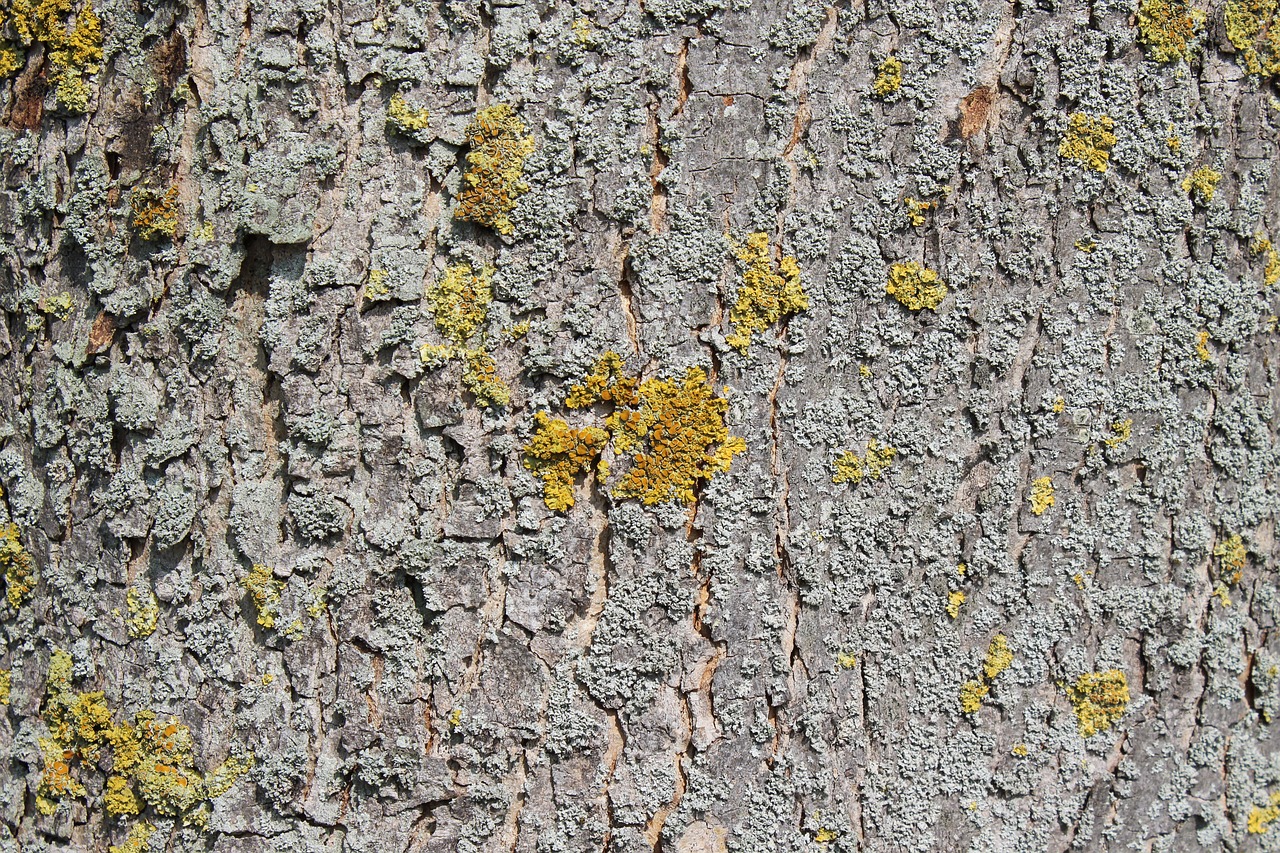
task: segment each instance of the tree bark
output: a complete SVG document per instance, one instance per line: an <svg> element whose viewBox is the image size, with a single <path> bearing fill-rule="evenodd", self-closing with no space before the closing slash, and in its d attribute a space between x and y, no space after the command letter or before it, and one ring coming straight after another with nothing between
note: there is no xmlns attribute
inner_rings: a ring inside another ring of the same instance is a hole
<svg viewBox="0 0 1280 853"><path fill-rule="evenodd" d="M105 55L83 66L88 108L76 111L62 36L24 37L11 10L4 35L22 60L4 81L1 451L6 579L0 664L11 680L0 749L0 850L523 851L1280 850L1280 652L1277 553L1280 264L1280 102L1275 81L1239 41L1237 18L1146 0L1191 27L1186 55L1155 43L1132 3L929 0L896 5L655 0L639 3L94 0ZM689 488L652 501L620 485L647 452L661 478L676 469L654 428L693 442L677 407L697 393L706 429ZM571 506L557 508L535 452L538 412L602 443L571 475ZM606 352L619 353L634 401L565 405ZM192 746L149 746L131 771L122 744L150 715ZM654 418L629 451L617 412ZM69 34L83 7L46 0ZM125 785L139 813L109 802ZM60 759L71 788L55 797Z"/></svg>

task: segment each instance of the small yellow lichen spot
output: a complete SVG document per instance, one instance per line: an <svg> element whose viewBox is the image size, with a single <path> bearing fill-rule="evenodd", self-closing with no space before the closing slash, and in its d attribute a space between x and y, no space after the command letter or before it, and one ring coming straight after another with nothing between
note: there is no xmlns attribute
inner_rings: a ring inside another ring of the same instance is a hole
<svg viewBox="0 0 1280 853"><path fill-rule="evenodd" d="M565 421L551 418L544 412L535 412L535 433L524 449L524 466L543 482L544 501L550 510L563 511L574 505L573 486L577 476L586 472L608 442L608 433L603 429L592 427L577 429L570 427Z"/></svg>
<svg viewBox="0 0 1280 853"><path fill-rule="evenodd" d="M958 577L963 578L967 574L968 568L965 563L959 563L956 570Z"/></svg>
<svg viewBox="0 0 1280 853"><path fill-rule="evenodd" d="M149 839L156 829L153 825L145 821L134 825L123 845L110 845L107 853L146 853L149 849Z"/></svg>
<svg viewBox="0 0 1280 853"><path fill-rule="evenodd" d="M1235 534L1216 544L1213 550L1213 554L1220 559L1219 576L1229 583L1238 583L1242 577L1242 573L1247 561L1247 550L1240 535Z"/></svg>
<svg viewBox="0 0 1280 853"><path fill-rule="evenodd" d="M861 457L851 451L843 451L833 464L834 470L832 482L838 484L848 482L859 483L865 474Z"/></svg>
<svg viewBox="0 0 1280 853"><path fill-rule="evenodd" d="M1073 581L1079 589L1083 590L1085 587L1085 576L1081 573L1077 573L1072 576Z"/></svg>
<svg viewBox="0 0 1280 853"><path fill-rule="evenodd" d="M580 383L573 385L565 402L566 407L573 409L583 408L598 402L616 405L635 406L640 402L635 390L639 384L636 379L625 375L625 363L618 353L608 350L596 362Z"/></svg>
<svg viewBox="0 0 1280 853"><path fill-rule="evenodd" d="M373 300L383 299L390 295L390 288L387 284L388 276L387 270L375 268L368 271L368 281L364 289L365 298Z"/></svg>
<svg viewBox="0 0 1280 853"><path fill-rule="evenodd" d="M1202 166L1196 169L1187 177L1183 180L1181 185L1184 192L1192 193L1196 201L1202 206L1208 206L1214 195L1217 187L1222 178L1222 173L1206 166Z"/></svg>
<svg viewBox="0 0 1280 853"><path fill-rule="evenodd" d="M907 218L911 225L916 226L922 226L926 224L927 220L925 213L930 210L938 207L938 201L923 201L915 199L911 197L905 197L904 202L907 209Z"/></svg>
<svg viewBox="0 0 1280 853"><path fill-rule="evenodd" d="M503 333L508 339L513 341L524 338L530 330L531 326L531 321L527 319L526 320L503 329Z"/></svg>
<svg viewBox="0 0 1280 853"><path fill-rule="evenodd" d="M1280 5L1274 0L1228 0L1224 13L1227 37L1238 51L1237 56L1248 73L1262 77L1267 77L1280 73Z"/></svg>
<svg viewBox="0 0 1280 853"><path fill-rule="evenodd" d="M832 482L838 484L847 482L858 483L865 477L879 479L890 465L897 452L896 448L889 446L881 446L874 437L868 443L865 457L860 457L851 451L844 451L833 463L834 470Z"/></svg>
<svg viewBox="0 0 1280 853"><path fill-rule="evenodd" d="M129 616L124 620L128 635L132 638L144 638L151 635L156 629L158 623L159 609L156 597L150 590L131 587L126 594L126 604Z"/></svg>
<svg viewBox="0 0 1280 853"><path fill-rule="evenodd" d="M1033 514L1039 516L1056 503L1055 492L1051 477L1045 476L1032 481L1030 493L1031 506Z"/></svg>
<svg viewBox="0 0 1280 853"><path fill-rule="evenodd" d="M1064 398L1059 397L1054 400L1052 407L1052 411L1056 414L1061 414L1065 409L1066 403Z"/></svg>
<svg viewBox="0 0 1280 853"><path fill-rule="evenodd" d="M576 43L581 47L585 49L590 49L596 46L598 41L594 26L589 18L581 17L573 21L570 28Z"/></svg>
<svg viewBox="0 0 1280 853"><path fill-rule="evenodd" d="M958 617L961 607L966 600L967 596L963 591L951 591L948 596L948 602L946 607L946 611L949 617L954 620Z"/></svg>
<svg viewBox="0 0 1280 853"><path fill-rule="evenodd" d="M464 176L465 186L459 196L454 217L489 227L503 235L511 235L515 229L508 215L515 208L517 197L528 191L528 186L522 179L524 161L534 150L534 140L528 135L524 124L509 105L500 103L480 110L464 131L471 149L467 156L468 168Z"/></svg>
<svg viewBox="0 0 1280 853"><path fill-rule="evenodd" d="M484 267L477 273L466 262L447 267L445 272L427 292L426 297L435 318L435 324L440 333L457 345L462 346L480 329L487 319L489 306L492 301L492 278L494 271L491 267Z"/></svg>
<svg viewBox="0 0 1280 853"><path fill-rule="evenodd" d="M1263 255L1266 260L1263 276L1264 285L1269 288L1280 282L1280 254L1273 245L1271 240L1266 238L1260 234L1255 237L1250 246L1251 251L1257 255Z"/></svg>
<svg viewBox="0 0 1280 853"><path fill-rule="evenodd" d="M857 662L857 658L855 654L851 652L840 652L837 656L837 661L840 666L845 669L851 669L855 667Z"/></svg>
<svg viewBox="0 0 1280 853"><path fill-rule="evenodd" d="M947 294L947 289L936 271L925 267L916 261L894 264L890 269L885 291L911 310L936 309Z"/></svg>
<svg viewBox="0 0 1280 853"><path fill-rule="evenodd" d="M983 670L986 681L992 681L1011 665L1013 658L1012 652L1009 648L1006 636L1002 634L996 634L990 642L986 655Z"/></svg>
<svg viewBox="0 0 1280 853"><path fill-rule="evenodd" d="M815 835L815 842L822 844L826 844L839 839L839 833L833 829L823 828L819 828Z"/></svg>
<svg viewBox="0 0 1280 853"><path fill-rule="evenodd" d="M735 245L736 256L742 270L743 278L738 288L736 302L729 315L735 330L726 337L726 342L741 354L746 356L753 335L788 317L808 308L808 298L802 286L800 269L794 256L781 257L776 272L772 263L767 234L758 232L750 234L744 244Z"/></svg>
<svg viewBox="0 0 1280 853"><path fill-rule="evenodd" d="M37 582L34 562L29 554L20 543L17 525L10 524L0 528L0 567L3 571L6 588L6 599L10 607L16 611L31 594Z"/></svg>
<svg viewBox="0 0 1280 853"><path fill-rule="evenodd" d="M272 569L268 566L255 563L247 575L239 581L239 585L249 593L257 614L257 623L263 628L273 628L284 583L274 578Z"/></svg>
<svg viewBox="0 0 1280 853"><path fill-rule="evenodd" d="M1203 330L1198 333L1196 351L1200 361L1207 363L1212 360L1212 354L1209 348L1208 343L1210 335L1208 331Z"/></svg>
<svg viewBox="0 0 1280 853"><path fill-rule="evenodd" d="M981 709L983 699L989 694L989 687L977 679L964 682L960 689L960 704L962 712L966 714L975 714Z"/></svg>
<svg viewBox="0 0 1280 853"><path fill-rule="evenodd" d="M10 702L12 679L12 674L10 669L0 669L0 706L8 706Z"/></svg>
<svg viewBox="0 0 1280 853"><path fill-rule="evenodd" d="M1098 244L1094 238L1082 238L1075 241L1073 245L1078 250L1087 253L1092 253L1096 249Z"/></svg>
<svg viewBox="0 0 1280 853"><path fill-rule="evenodd" d="M40 299L38 305L39 310L61 321L66 321L70 316L74 307L74 299L68 292L64 291L57 295Z"/></svg>
<svg viewBox="0 0 1280 853"><path fill-rule="evenodd" d="M1011 750L1011 754L1017 757L1022 758L1029 756L1029 749L1024 743L1018 743L1013 746Z"/></svg>
<svg viewBox="0 0 1280 853"><path fill-rule="evenodd" d="M1061 158L1074 160L1098 172L1105 172L1108 167L1111 150L1118 140L1113 132L1115 121L1106 115L1092 116L1078 112L1070 115L1068 121L1068 127L1059 146L1059 154Z"/></svg>
<svg viewBox="0 0 1280 853"><path fill-rule="evenodd" d="M326 600L328 592L324 587L317 587L313 592L312 601L307 608L308 615L312 618L317 618L328 609L328 604Z"/></svg>
<svg viewBox="0 0 1280 853"><path fill-rule="evenodd" d="M1081 735L1086 738L1110 727L1122 717L1130 699L1126 676L1122 671L1114 669L1103 672L1083 673L1073 686L1068 687L1068 697L1076 714Z"/></svg>
<svg viewBox="0 0 1280 853"><path fill-rule="evenodd" d="M274 682L275 678L274 674L268 672L262 674L260 681L261 681L262 686L270 686Z"/></svg>
<svg viewBox="0 0 1280 853"><path fill-rule="evenodd" d="M463 717L463 712L461 708L455 708L450 713L447 719L447 721L450 726L455 728L461 724Z"/></svg>
<svg viewBox="0 0 1280 853"><path fill-rule="evenodd" d="M156 189L144 186L135 188L131 195L131 206L133 213L132 224L139 237L144 240L152 241L164 238L172 239L175 235L179 221L180 207L178 203L179 189L177 185L172 185L163 195Z"/></svg>
<svg viewBox="0 0 1280 853"><path fill-rule="evenodd" d="M462 350L462 354L465 366L462 377L462 385L475 396L477 405L484 407L495 407L508 406L510 402L510 388L497 372L496 362L488 351L482 347Z"/></svg>
<svg viewBox="0 0 1280 853"><path fill-rule="evenodd" d="M1176 136L1169 136L1166 140L1166 144L1170 152L1175 155L1181 152L1182 140Z"/></svg>
<svg viewBox="0 0 1280 853"><path fill-rule="evenodd" d="M391 98L386 111L387 123L402 134L411 135L427 129L429 125L429 111L425 108L416 108L411 106L401 93L397 92Z"/></svg>
<svg viewBox="0 0 1280 853"><path fill-rule="evenodd" d="M1280 818L1280 792L1270 794L1268 805L1264 807L1255 807L1251 810L1247 823L1247 831L1251 834L1263 834L1267 832L1271 823Z"/></svg>
<svg viewBox="0 0 1280 853"><path fill-rule="evenodd" d="M873 375L873 373L869 366L865 365L859 365L859 375L863 378L871 378Z"/></svg>
<svg viewBox="0 0 1280 853"><path fill-rule="evenodd" d="M891 56L883 61L877 68L877 74L873 82L872 90L875 95L883 98L895 93L899 90L902 84L904 63L898 58Z"/></svg>
<svg viewBox="0 0 1280 853"><path fill-rule="evenodd" d="M1230 608L1232 604L1227 586L1224 583L1220 582L1215 585L1211 595L1217 598L1222 607L1226 608Z"/></svg>
<svg viewBox="0 0 1280 853"><path fill-rule="evenodd" d="M1166 63L1189 59L1194 38L1203 29L1206 17L1204 12L1191 6L1187 0L1142 0L1139 6L1137 20L1140 41L1148 47L1151 58L1157 62Z"/></svg>
<svg viewBox="0 0 1280 853"><path fill-rule="evenodd" d="M438 368L459 355L460 349L452 346L446 345L424 344L420 349L420 356L423 363L427 366L433 368Z"/></svg>
<svg viewBox="0 0 1280 853"><path fill-rule="evenodd" d="M1103 441L1110 448L1115 448L1131 439L1133 421L1131 417L1123 420L1117 420L1111 424L1112 436Z"/></svg>

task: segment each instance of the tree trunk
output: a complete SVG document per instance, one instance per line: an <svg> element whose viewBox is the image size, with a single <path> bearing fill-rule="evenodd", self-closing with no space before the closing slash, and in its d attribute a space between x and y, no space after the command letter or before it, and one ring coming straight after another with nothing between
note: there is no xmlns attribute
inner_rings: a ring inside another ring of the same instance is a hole
<svg viewBox="0 0 1280 853"><path fill-rule="evenodd" d="M0 850L587 851L1121 850L1280 849L1278 494L1280 117L1276 12L1240 0L1202 15L1177 0L1086 4L937 0L899 5L652 0L642 3L308 2L45 1L37 10L6 2L2 212L3 396L0 667L10 678L0 755Z"/></svg>

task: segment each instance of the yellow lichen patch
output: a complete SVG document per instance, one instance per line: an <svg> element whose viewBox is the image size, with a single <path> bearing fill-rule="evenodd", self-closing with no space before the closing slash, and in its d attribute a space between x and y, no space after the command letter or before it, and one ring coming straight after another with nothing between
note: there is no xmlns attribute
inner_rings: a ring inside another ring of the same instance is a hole
<svg viewBox="0 0 1280 853"><path fill-rule="evenodd" d="M915 199L911 197L905 197L904 202L907 209L907 216L908 220L912 226L922 226L927 223L926 212L938 208L938 201L923 201Z"/></svg>
<svg viewBox="0 0 1280 853"><path fill-rule="evenodd" d="M827 844L840 838L838 831L827 828L819 828L815 835L815 841L820 844Z"/></svg>
<svg viewBox="0 0 1280 853"><path fill-rule="evenodd" d="M30 555L22 546L19 540L19 531L15 524L0 527L0 567L3 567L6 590L6 600L12 609L17 610L34 589L37 582L34 563Z"/></svg>
<svg viewBox="0 0 1280 853"><path fill-rule="evenodd" d="M1013 656L1008 644L1006 636L1002 634L996 634L989 644L984 663L983 670L986 681L991 682L1012 664Z"/></svg>
<svg viewBox="0 0 1280 853"><path fill-rule="evenodd" d="M0 669L0 706L8 706L10 701L12 678L11 670L7 669Z"/></svg>
<svg viewBox="0 0 1280 853"><path fill-rule="evenodd" d="M480 110L465 131L471 149L467 156L468 168L464 176L465 186L459 196L455 217L489 227L504 235L513 234L514 226L508 216L516 204L517 197L528 191L528 186L522 179L524 160L534 149L534 141L526 132L525 126L509 105L500 103Z"/></svg>
<svg viewBox="0 0 1280 853"><path fill-rule="evenodd" d="M463 349L464 369L461 384L476 397L477 405L482 407L499 406L506 406L510 404L510 389L497 372L496 362L485 348Z"/></svg>
<svg viewBox="0 0 1280 853"><path fill-rule="evenodd" d="M384 299L390 295L391 291L390 287L387 283L389 276L386 270L375 268L369 270L367 282L364 289L364 295L366 299L377 300Z"/></svg>
<svg viewBox="0 0 1280 853"><path fill-rule="evenodd" d="M1247 821L1247 831L1251 834L1264 834L1270 829L1270 824L1280 818L1280 792L1270 794L1268 805L1263 807L1253 807Z"/></svg>
<svg viewBox="0 0 1280 853"><path fill-rule="evenodd" d="M1140 41L1147 46L1150 57L1157 62L1166 63L1190 59L1191 43L1204 26L1206 16L1204 12L1191 6L1187 0L1141 0L1138 10L1137 22Z"/></svg>
<svg viewBox="0 0 1280 853"><path fill-rule="evenodd" d="M133 826L123 845L110 845L107 853L145 853L150 849L148 842L155 829L153 825L147 822L141 822Z"/></svg>
<svg viewBox="0 0 1280 853"><path fill-rule="evenodd" d="M1184 192L1191 193L1197 202L1203 206L1208 206L1214 195L1218 184L1222 178L1222 174L1206 166L1202 166L1196 169L1187 177L1183 180L1181 185Z"/></svg>
<svg viewBox="0 0 1280 853"><path fill-rule="evenodd" d="M468 263L449 266L442 277L427 291L427 299L435 318L435 324L440 333L458 345L462 345L476 334L487 319L489 306L492 301L492 290L491 283L494 270L490 267L484 267L477 274Z"/></svg>
<svg viewBox="0 0 1280 853"><path fill-rule="evenodd" d="M98 71L103 56L101 24L92 7L86 4L73 14L72 0L14 0L5 7L20 43L25 47L42 45L50 63L46 76L54 84L57 102L71 113L84 113L88 110L89 90L85 78ZM23 64L14 45L4 44L0 67L6 75L18 70Z"/></svg>
<svg viewBox="0 0 1280 853"><path fill-rule="evenodd" d="M617 498L639 498L646 506L675 499L689 504L695 501L695 485L730 467L733 456L747 449L742 438L730 436L725 421L729 401L716 396L702 368L689 368L682 380L648 379L639 384L637 408L615 411L606 421L616 450L621 453L633 452L631 467L612 491Z"/></svg>
<svg viewBox="0 0 1280 853"><path fill-rule="evenodd" d="M904 63L898 58L891 56L883 61L877 68L877 73L872 86L873 93L879 97L886 97L898 91L902 84Z"/></svg>
<svg viewBox="0 0 1280 853"><path fill-rule="evenodd" d="M277 609L285 583L274 578L272 567L255 563L247 575L239 581L239 585L249 593L257 614L257 624L265 628L273 628L278 614Z"/></svg>
<svg viewBox="0 0 1280 853"><path fill-rule="evenodd" d="M601 356L579 383L572 386L565 402L567 408L578 409L600 402L616 405L635 406L639 401L636 390L638 385L638 379L625 375L625 365L621 356L616 352L608 351Z"/></svg>
<svg viewBox="0 0 1280 853"><path fill-rule="evenodd" d="M911 310L936 309L948 292L937 271L925 267L917 262L913 262L893 264L889 272L886 292Z"/></svg>
<svg viewBox="0 0 1280 853"><path fill-rule="evenodd" d="M391 98L386 111L387 123L402 134L411 135L427 129L429 124L429 111L424 108L415 108L411 106L401 93L397 92Z"/></svg>
<svg viewBox="0 0 1280 853"><path fill-rule="evenodd" d="M108 814L112 816L131 816L139 814L145 805L130 787L128 779L119 775L113 775L107 778L104 796L104 805Z"/></svg>
<svg viewBox="0 0 1280 853"><path fill-rule="evenodd" d="M552 418L542 411L535 414L535 433L524 449L524 466L543 482L544 500L547 506L554 511L563 511L574 505L573 486L576 477L586 472L597 458L610 438L606 430L594 427L575 429L562 420Z"/></svg>
<svg viewBox="0 0 1280 853"><path fill-rule="evenodd" d="M1107 447L1111 448L1115 448L1131 439L1133 421L1131 417L1126 419L1114 421L1111 425L1112 436L1103 440Z"/></svg>
<svg viewBox="0 0 1280 853"><path fill-rule="evenodd" d="M964 682L960 689L960 704L962 712L968 714L975 714L981 709L983 700L989 693L989 687L977 679Z"/></svg>
<svg viewBox="0 0 1280 853"><path fill-rule="evenodd" d="M1016 757L1023 758L1029 756L1029 749L1024 743L1018 743L1013 746L1010 753Z"/></svg>
<svg viewBox="0 0 1280 853"><path fill-rule="evenodd" d="M776 272L773 267L766 233L751 233L744 244L735 246L736 255L744 277L738 289L736 302L729 315L735 331L726 338L726 342L741 354L747 354L752 336L787 317L808 308L808 298L802 287L798 263L793 256L784 256L779 260Z"/></svg>
<svg viewBox="0 0 1280 853"><path fill-rule="evenodd" d="M855 667L857 662L857 655L851 652L840 652L837 656L837 662L843 669L851 669Z"/></svg>
<svg viewBox="0 0 1280 853"><path fill-rule="evenodd" d="M1229 583L1238 583L1242 577L1242 573L1247 561L1247 550L1240 535L1235 534L1216 544L1213 550L1214 556L1220 559L1218 576Z"/></svg>
<svg viewBox="0 0 1280 853"><path fill-rule="evenodd" d="M1126 676L1122 671L1114 669L1103 672L1083 673L1073 685L1068 687L1068 696L1076 715L1081 736L1087 738L1110 727L1122 717L1130 699Z"/></svg>
<svg viewBox="0 0 1280 853"><path fill-rule="evenodd" d="M148 187L135 188L131 196L131 206L133 213L132 224L139 237L145 240L157 240L163 237L173 239L179 222L178 187L174 184L162 195L158 190Z"/></svg>
<svg viewBox="0 0 1280 853"><path fill-rule="evenodd" d="M1263 284L1269 288L1280 282L1280 254L1273 245L1272 241L1258 234L1250 244L1251 251L1256 255L1263 255L1266 260L1263 276Z"/></svg>
<svg viewBox="0 0 1280 853"><path fill-rule="evenodd" d="M838 484L849 482L857 484L865 477L879 479L890 465L897 452L896 448L889 446L881 446L875 438L869 440L865 456L860 457L852 451L843 451L833 464L834 470L832 482Z"/></svg>
<svg viewBox="0 0 1280 853"><path fill-rule="evenodd" d="M1052 407L1052 411L1056 414L1060 414L1065 410L1066 402L1064 398L1059 397L1054 400Z"/></svg>
<svg viewBox="0 0 1280 853"><path fill-rule="evenodd" d="M1210 336L1208 330L1201 330L1197 336L1196 353L1200 361L1207 363L1212 360L1212 353L1208 345Z"/></svg>
<svg viewBox="0 0 1280 853"><path fill-rule="evenodd" d="M72 296L68 292L64 291L56 295L40 299L38 305L39 310L61 321L65 321L70 317L75 304Z"/></svg>
<svg viewBox="0 0 1280 853"><path fill-rule="evenodd" d="M1067 130L1062 139L1059 148L1060 157L1077 161L1098 172L1105 172L1108 167L1111 150L1118 140L1113 132L1115 121L1106 115L1092 116L1078 112L1070 115Z"/></svg>
<svg viewBox="0 0 1280 853"><path fill-rule="evenodd" d="M576 19L571 23L570 28L572 34L575 42L581 47L585 49L589 49L596 46L597 42L597 37L594 26L589 18L581 17Z"/></svg>
<svg viewBox="0 0 1280 853"><path fill-rule="evenodd" d="M128 616L125 621L127 632L131 638L143 638L149 636L155 631L158 622L159 610L156 597L150 590L135 588L130 588L126 594L126 604L128 612Z"/></svg>
<svg viewBox="0 0 1280 853"><path fill-rule="evenodd" d="M1036 516L1040 516L1050 507L1056 503L1055 490L1050 476L1043 476L1032 481L1030 493L1030 499L1032 511Z"/></svg>
<svg viewBox="0 0 1280 853"><path fill-rule="evenodd" d="M967 597L963 591L951 591L948 596L948 602L946 606L946 612L951 619L958 619L959 612Z"/></svg>
<svg viewBox="0 0 1280 853"><path fill-rule="evenodd" d="M1275 0L1227 0L1224 14L1226 33L1246 71L1257 76L1267 77L1280 73L1280 4Z"/></svg>

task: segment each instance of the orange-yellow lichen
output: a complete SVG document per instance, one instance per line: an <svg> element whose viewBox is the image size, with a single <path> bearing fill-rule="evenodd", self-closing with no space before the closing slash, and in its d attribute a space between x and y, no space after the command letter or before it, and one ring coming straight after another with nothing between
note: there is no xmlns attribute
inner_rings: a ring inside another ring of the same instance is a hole
<svg viewBox="0 0 1280 853"><path fill-rule="evenodd" d="M1068 697L1076 714L1080 735L1087 738L1110 727L1122 717L1130 699L1126 676L1121 670L1114 669L1103 672L1083 673L1073 685L1068 687Z"/></svg>
<svg viewBox="0 0 1280 853"><path fill-rule="evenodd" d="M925 267L916 261L894 264L890 269L885 292L911 310L936 309L947 294L947 289L936 271Z"/></svg>
<svg viewBox="0 0 1280 853"><path fill-rule="evenodd" d="M1247 561L1247 550L1240 535L1235 534L1216 544L1212 553L1220 559L1218 576L1229 583L1238 583L1241 579L1243 570Z"/></svg>
<svg viewBox="0 0 1280 853"><path fill-rule="evenodd" d="M915 199L911 197L904 197L904 203L907 209L907 217L910 224L917 227L925 225L927 221L926 212L937 208L939 204L937 200L931 201L924 201Z"/></svg>
<svg viewBox="0 0 1280 853"><path fill-rule="evenodd" d="M634 406L640 402L636 392L639 380L625 375L625 365L621 356L614 352L610 351L603 354L579 383L572 386L565 402L566 407L573 409L583 408L599 401L613 405Z"/></svg>
<svg viewBox="0 0 1280 853"><path fill-rule="evenodd" d="M89 90L85 79L98 71L103 56L101 24L91 5L86 4L73 14L72 0L12 0L4 9L21 45L28 48L38 44L42 46L49 61L48 79L53 83L58 103L70 112L82 113L88 110ZM7 42L0 46L0 73L7 75L19 69L23 63L15 45ZM5 16L0 13L0 26L6 23Z"/></svg>
<svg viewBox="0 0 1280 853"><path fill-rule="evenodd" d="M953 591L949 593L946 608L946 612L951 619L958 619L959 612L967 597L963 591Z"/></svg>
<svg viewBox="0 0 1280 853"><path fill-rule="evenodd" d="M1243 66L1248 73L1267 78L1280 72L1280 3L1275 0L1228 0L1223 13L1228 39L1236 49Z"/></svg>
<svg viewBox="0 0 1280 853"><path fill-rule="evenodd" d="M459 196L455 217L489 227L504 235L512 235L514 228L509 216L516 204L517 197L528 191L528 186L522 179L524 160L534 149L534 141L526 132L526 127L509 105L500 103L480 110L464 131L471 149L467 156L468 168L464 176L465 185Z"/></svg>
<svg viewBox="0 0 1280 853"><path fill-rule="evenodd" d="M736 256L742 270L743 279L738 288L736 301L729 315L734 329L725 341L741 354L747 355L753 334L762 331L785 318L808 308L808 299L800 280L800 270L795 257L787 255L780 258L776 272L773 267L767 233L751 233L744 244L735 245Z"/></svg>
<svg viewBox="0 0 1280 853"><path fill-rule="evenodd" d="M1265 264L1263 276L1263 283L1268 289L1280 282L1280 254L1273 245L1272 241L1258 233L1250 244L1251 251L1256 255L1261 255L1265 257Z"/></svg>
<svg viewBox="0 0 1280 853"><path fill-rule="evenodd" d="M163 195L157 190L145 186L136 188L131 195L131 206L133 213L132 224L139 237L145 240L156 240L164 237L172 239L175 235L179 220L180 209L178 204L179 188L174 184Z"/></svg>
<svg viewBox="0 0 1280 853"><path fill-rule="evenodd" d="M1157 62L1167 63L1190 58L1193 40L1203 29L1206 17L1205 12L1195 8L1186 0L1141 0L1138 10L1137 21L1140 41L1147 46L1150 57Z"/></svg>
<svg viewBox="0 0 1280 853"><path fill-rule="evenodd" d="M429 113L427 109L411 107L401 93L397 92L391 98L386 111L387 122L400 133L412 136L428 128L429 122Z"/></svg>
<svg viewBox="0 0 1280 853"><path fill-rule="evenodd" d="M149 849L149 839L155 830L155 826L147 822L140 822L131 829L123 845L110 845L107 853L146 853Z"/></svg>
<svg viewBox="0 0 1280 853"><path fill-rule="evenodd" d="M575 429L562 420L549 417L545 412L536 412L535 417L535 433L524 449L524 466L543 482L544 500L549 509L563 511L574 505L573 487L576 477L586 472L597 459L610 438L607 430L595 427Z"/></svg>
<svg viewBox="0 0 1280 853"><path fill-rule="evenodd" d="M10 607L16 611L31 594L37 582L34 563L30 555L21 545L18 528L12 524L0 527L0 565L3 569L6 591L6 599Z"/></svg>
<svg viewBox="0 0 1280 853"><path fill-rule="evenodd" d="M260 626L268 629L274 627L284 582L274 579L272 567L256 563L244 578L239 580L239 585L249 593L257 614L257 622Z"/></svg>
<svg viewBox="0 0 1280 853"><path fill-rule="evenodd" d="M1078 112L1070 115L1067 128L1059 147L1059 154L1062 158L1075 160L1098 172L1105 172L1108 167L1111 150L1118 141L1113 131L1116 122L1107 115L1093 116Z"/></svg>
<svg viewBox="0 0 1280 853"><path fill-rule="evenodd" d="M1201 330L1197 336L1196 352L1198 359L1202 362L1207 363L1212 360L1212 353L1208 345L1210 335L1207 330Z"/></svg>
<svg viewBox="0 0 1280 853"><path fill-rule="evenodd" d="M476 397L476 404L482 407L510 405L510 389L504 380L498 375L496 362L488 351L482 347L463 350L464 369L462 377L462 385Z"/></svg>

